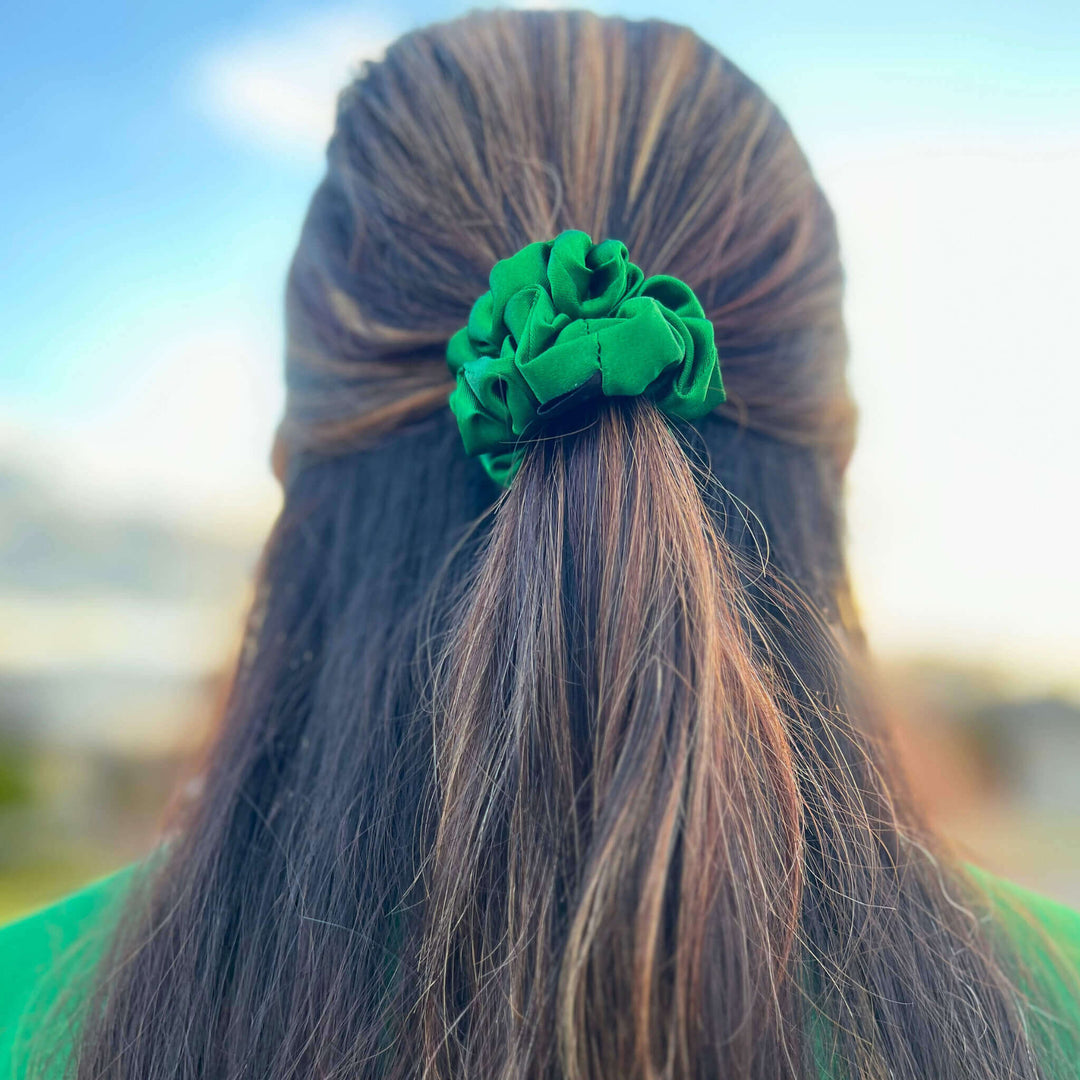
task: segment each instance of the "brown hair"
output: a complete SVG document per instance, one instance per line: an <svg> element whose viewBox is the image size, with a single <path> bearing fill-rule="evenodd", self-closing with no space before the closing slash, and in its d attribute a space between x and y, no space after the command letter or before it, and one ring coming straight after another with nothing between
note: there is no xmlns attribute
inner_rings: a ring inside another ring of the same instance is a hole
<svg viewBox="0 0 1080 1080"><path fill-rule="evenodd" d="M685 28L581 13L482 12L404 36L342 92L326 176L312 202L288 284L288 407L274 454L287 501L265 552L248 640L201 795L136 899L106 963L77 1058L79 1077L363 1077L496 1080L673 1080L836 1076L909 1080L1046 1076L1030 1045L1038 1024L1014 991L1004 950L971 889L912 809L854 667L858 644L841 547L840 479L853 442L836 230L830 208L779 111L732 63ZM636 264L689 282L714 324L729 403L696 426L672 425L645 401L606 401L530 442L518 477L502 497L463 451L446 404L445 347L500 257L570 226L625 241Z"/></svg>
<svg viewBox="0 0 1080 1080"><path fill-rule="evenodd" d="M575 13L542 16L494 11L408 35L342 95L321 212L348 218L351 233L298 251L289 295L288 408L276 454L282 464L291 450L339 450L445 406L450 383L444 355L446 341L483 290L492 264L526 244L571 227L623 240L645 273L669 272L692 284L714 324L729 400L719 411L739 423L809 447L842 466L853 448L855 413L844 376L847 346L840 308L842 278L832 214L792 134L774 105L732 64L686 29L659 22L637 24Z"/></svg>

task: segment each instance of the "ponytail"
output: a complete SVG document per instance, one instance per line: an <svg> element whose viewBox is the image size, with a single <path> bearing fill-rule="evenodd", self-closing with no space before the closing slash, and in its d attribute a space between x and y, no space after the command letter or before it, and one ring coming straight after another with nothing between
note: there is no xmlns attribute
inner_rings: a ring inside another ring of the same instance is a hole
<svg viewBox="0 0 1080 1080"><path fill-rule="evenodd" d="M570 1079L757 1075L762 1054L794 1054L782 1037L802 881L800 805L781 708L750 651L746 603L731 553L702 502L691 463L665 418L645 398L606 402L584 430L534 444L499 508L446 650L436 688L435 787L438 815L427 875L428 909L420 957L426 1077L558 1075Z"/></svg>
<svg viewBox="0 0 1080 1080"><path fill-rule="evenodd" d="M850 676L841 482L855 434L834 213L783 116L745 72L684 27L568 12L484 11L405 34L342 93L326 165L288 275L285 404L275 461L287 485L239 666L201 785L119 921L81 1018L70 1072L81 1080L932 1080L1039 1080L1075 1069L1049 995L1018 996L1017 960L966 877L913 807L870 703ZM714 468L698 471L675 422L693 420ZM752 563L758 523L770 542L770 559Z"/></svg>

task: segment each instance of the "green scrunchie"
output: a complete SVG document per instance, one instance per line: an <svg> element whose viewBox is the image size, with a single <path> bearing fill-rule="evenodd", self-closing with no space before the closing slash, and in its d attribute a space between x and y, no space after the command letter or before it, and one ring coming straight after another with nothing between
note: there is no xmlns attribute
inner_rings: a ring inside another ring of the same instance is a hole
<svg viewBox="0 0 1080 1080"><path fill-rule="evenodd" d="M449 399L468 455L477 455L496 484L509 486L524 454L521 439L537 420L556 411L569 394L597 389L606 397L647 395L665 414L689 420L700 418L725 400L713 328L690 287L666 274L645 278L622 242L610 239L595 245L584 231L567 230L553 240L529 244L514 255L495 264L490 274L490 289L474 303L468 321L448 342L447 361L457 380Z"/></svg>

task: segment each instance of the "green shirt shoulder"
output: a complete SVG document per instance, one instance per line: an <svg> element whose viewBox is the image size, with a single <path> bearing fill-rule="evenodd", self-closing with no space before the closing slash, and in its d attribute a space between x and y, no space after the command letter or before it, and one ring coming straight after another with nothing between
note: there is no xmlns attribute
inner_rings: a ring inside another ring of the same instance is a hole
<svg viewBox="0 0 1080 1080"><path fill-rule="evenodd" d="M0 1080L20 1080L25 1074L30 1038L40 1030L50 1011L73 981L89 974L106 943L112 924L111 914L120 906L135 868L133 864L92 883L65 898L0 929Z"/></svg>
<svg viewBox="0 0 1080 1080"><path fill-rule="evenodd" d="M995 920L1003 932L1015 945L1016 955L1023 968L1016 976L1021 994L1031 994L1042 1006L1029 1012L1032 1041L1038 1047L1046 1047L1045 1067L1052 1080L1080 1080L1080 911L975 868L969 868L972 878L982 887L991 903Z"/></svg>
<svg viewBox="0 0 1080 1080"><path fill-rule="evenodd" d="M1043 936L1049 943L1053 952L1075 972L1080 975L1080 911L975 867L967 867L971 877L986 891L1005 929L1018 939L1030 962L1050 959Z"/></svg>
<svg viewBox="0 0 1080 1080"><path fill-rule="evenodd" d="M56 903L0 929L0 1080L23 1080L26 1074L28 1039L38 1035L51 1009L77 978L91 971L105 944L113 924L112 917L122 903L137 863L98 881ZM1080 983L1080 912L978 869L970 868L973 879L985 890L1002 928L1016 944L1033 978L1052 995L1057 1007L1048 1031L1057 1043L1080 1049L1080 997L1075 990Z"/></svg>

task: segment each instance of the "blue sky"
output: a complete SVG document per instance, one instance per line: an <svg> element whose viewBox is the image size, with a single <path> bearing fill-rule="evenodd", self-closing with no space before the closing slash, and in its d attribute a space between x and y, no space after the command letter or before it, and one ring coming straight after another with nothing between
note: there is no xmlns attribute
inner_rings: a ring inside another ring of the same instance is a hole
<svg viewBox="0 0 1080 1080"><path fill-rule="evenodd" d="M1074 481L1080 450L1072 405L1080 394L1080 362L1075 323L1080 175L1080 5L1073 3L690 3L676 13L757 79L785 111L837 209L847 265L854 382L863 404L863 439L852 477L853 557L871 630L885 647L947 649L1069 672L1080 648L1080 587L1072 564L1077 512L1060 492ZM0 17L0 114L5 168L0 171L0 460L29 464L102 513L126 505L232 528L264 529L277 497L264 465L279 404L280 295L307 198L318 179L334 93L354 63L412 25L455 14L467 5L412 1L392 5L207 2L105 3L8 3ZM637 16L658 14L661 6L636 2L590 7Z"/></svg>

